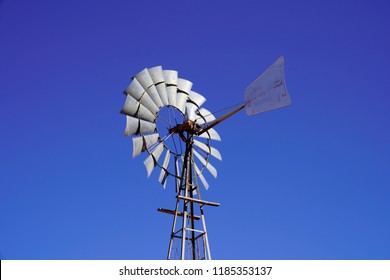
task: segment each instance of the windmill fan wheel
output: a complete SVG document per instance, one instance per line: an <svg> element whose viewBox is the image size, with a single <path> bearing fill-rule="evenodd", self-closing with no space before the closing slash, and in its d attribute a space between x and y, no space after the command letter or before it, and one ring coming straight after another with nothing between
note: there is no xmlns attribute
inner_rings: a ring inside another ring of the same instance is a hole
<svg viewBox="0 0 390 280"><path fill-rule="evenodd" d="M198 136L194 132L203 125L215 119L214 115L202 106L206 100L203 96L196 92L192 91L192 82L178 77L178 72L173 70L165 70L160 66L146 68L134 76L130 84L125 91L126 99L121 113L126 115L126 123L125 136L132 136L133 146L133 158L143 153L147 155L144 163L149 177L156 166L161 170L158 179L165 189L168 177L173 178L178 185L180 181L186 143L187 139L191 139L193 158L192 166L193 172L192 176L199 178L206 190L209 186L203 174L206 168L212 176L217 177L217 169L209 162L210 156L222 160L220 152L211 146L213 140L220 141L221 139L215 129L210 129L206 132Z"/></svg>

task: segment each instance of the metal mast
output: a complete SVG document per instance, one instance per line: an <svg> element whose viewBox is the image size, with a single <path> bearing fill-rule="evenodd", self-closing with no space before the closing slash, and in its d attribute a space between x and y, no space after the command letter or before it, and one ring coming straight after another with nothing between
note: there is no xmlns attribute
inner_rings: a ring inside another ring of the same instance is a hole
<svg viewBox="0 0 390 280"><path fill-rule="evenodd" d="M206 205L215 206L219 206L219 203L211 202L202 200L200 194L200 190L194 170L194 163L192 151L193 147L193 135L188 131L185 139L186 145L183 164L181 172L181 178L178 184L177 189L176 203L174 211L161 208L158 211L173 215L173 220L168 251L167 259L179 259L183 260L187 259L198 260L210 260L211 256L205 218L203 207Z"/></svg>

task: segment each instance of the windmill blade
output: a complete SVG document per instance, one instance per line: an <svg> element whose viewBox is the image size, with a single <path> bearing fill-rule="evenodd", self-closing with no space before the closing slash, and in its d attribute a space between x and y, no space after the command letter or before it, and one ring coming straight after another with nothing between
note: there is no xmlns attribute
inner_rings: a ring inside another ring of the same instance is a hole
<svg viewBox="0 0 390 280"><path fill-rule="evenodd" d="M159 136L158 132L153 134L137 137L135 137L131 140L133 140L133 158L137 156L147 149L153 145L158 142Z"/></svg>
<svg viewBox="0 0 390 280"><path fill-rule="evenodd" d="M196 123L201 125L202 124L203 124L214 121L216 119L214 115L211 112L204 108L200 108L198 111L198 113L199 117L196 119Z"/></svg>
<svg viewBox="0 0 390 280"><path fill-rule="evenodd" d="M155 132L156 128L156 124L155 123L147 122L149 121L140 120L140 129L139 129L141 134L145 134Z"/></svg>
<svg viewBox="0 0 390 280"><path fill-rule="evenodd" d="M178 90L176 98L176 106L184 115L185 113L185 106L189 96L189 92L190 92L192 86L192 82L189 81L181 78L178 78L177 83L177 90Z"/></svg>
<svg viewBox="0 0 390 280"><path fill-rule="evenodd" d="M142 136L138 137L135 137L131 140L133 140L133 158L139 155L144 149L144 141Z"/></svg>
<svg viewBox="0 0 390 280"><path fill-rule="evenodd" d="M150 76L152 79L154 84L156 85L160 83L165 83L165 81L162 66L157 66L149 68L148 67L148 71L150 75Z"/></svg>
<svg viewBox="0 0 390 280"><path fill-rule="evenodd" d="M147 68L145 68L145 69L138 73L135 77L139 82L153 101L157 106L160 109L163 105L158 92L155 86L154 87L154 82Z"/></svg>
<svg viewBox="0 0 390 280"><path fill-rule="evenodd" d="M121 111L121 113L129 116L137 117L144 120L152 122L154 122L156 118L155 115L130 95L127 95L125 103Z"/></svg>
<svg viewBox="0 0 390 280"><path fill-rule="evenodd" d="M147 68L144 69L135 75L135 77L139 82L145 90L149 88L150 86L154 84L149 72Z"/></svg>
<svg viewBox="0 0 390 280"><path fill-rule="evenodd" d="M177 85L178 91L180 91L186 93L188 96L190 92L192 87L193 83L187 80L182 78L178 78L177 81Z"/></svg>
<svg viewBox="0 0 390 280"><path fill-rule="evenodd" d="M186 119L189 120L195 121L197 120L197 116L196 112L198 109L206 100L203 96L193 91L190 91L186 105ZM197 122L198 124L200 123L198 122Z"/></svg>
<svg viewBox="0 0 390 280"><path fill-rule="evenodd" d="M161 172L160 171L159 182L163 185L164 189L165 189L167 177L168 177L168 170L167 170L170 159L170 152L167 148L167 151L164 160Z"/></svg>
<svg viewBox="0 0 390 280"><path fill-rule="evenodd" d="M260 76L249 86L245 90L244 96L246 112L248 115L252 115L287 106L291 104L291 100L288 94L284 78L284 59L282 56L273 64Z"/></svg>
<svg viewBox="0 0 390 280"><path fill-rule="evenodd" d="M190 91L189 96L189 100L190 100L198 106L196 107L201 107L204 103L206 100L207 99L200 94L196 92L192 91Z"/></svg>
<svg viewBox="0 0 390 280"><path fill-rule="evenodd" d="M194 162L194 167L196 175L197 175L202 183L206 190L208 190L209 186L209 185L202 173L199 169L195 163Z"/></svg>
<svg viewBox="0 0 390 280"><path fill-rule="evenodd" d="M137 133L139 129L139 119L134 117L126 116L126 126L124 135L127 136L133 135Z"/></svg>
<svg viewBox="0 0 390 280"><path fill-rule="evenodd" d="M215 129L211 128L209 129L200 135L198 135L198 137L212 139L212 140L221 141L221 137L220 136Z"/></svg>
<svg viewBox="0 0 390 280"><path fill-rule="evenodd" d="M127 136L133 135L141 133L141 134L145 134L155 132L156 128L156 124L136 118L129 116L126 115L126 126L124 135Z"/></svg>
<svg viewBox="0 0 390 280"><path fill-rule="evenodd" d="M181 170L179 161L180 157L176 156L175 157L175 166L176 182L176 192L179 193L180 185L181 181L180 177L181 178L180 170Z"/></svg>
<svg viewBox="0 0 390 280"><path fill-rule="evenodd" d="M158 91L155 85L151 85L146 91L150 97L151 97L153 101L157 106L159 108L163 107L164 105L161 99Z"/></svg>
<svg viewBox="0 0 390 280"><path fill-rule="evenodd" d="M176 99L176 108L183 114L185 114L185 107L188 97L188 95L182 92L177 92Z"/></svg>
<svg viewBox="0 0 390 280"><path fill-rule="evenodd" d="M154 160L152 155L150 155L145 159L144 164L147 170L147 175L149 178L154 168L155 164L154 165Z"/></svg>
<svg viewBox="0 0 390 280"><path fill-rule="evenodd" d="M163 73L166 84L166 88L168 97L168 104L172 106L176 106L177 83L178 76L178 72L173 70L163 70Z"/></svg>
<svg viewBox="0 0 390 280"><path fill-rule="evenodd" d="M160 100L161 99L164 106L169 105L168 96L166 85L165 83L160 83L156 85L156 88L160 96Z"/></svg>
<svg viewBox="0 0 390 280"><path fill-rule="evenodd" d="M169 105L168 98L164 76L162 67L161 66L157 66L155 67L149 68L148 70L153 81L157 90L161 100L164 106L167 105Z"/></svg>
<svg viewBox="0 0 390 280"><path fill-rule="evenodd" d="M193 154L195 154L195 155L199 160L209 171L216 179L217 176L217 171L214 166L213 166L194 149L192 149Z"/></svg>
<svg viewBox="0 0 390 280"><path fill-rule="evenodd" d="M133 96L136 100L140 100L142 96L145 91L141 84L140 84L138 80L133 78L132 81L124 92L125 94Z"/></svg>
<svg viewBox="0 0 390 280"><path fill-rule="evenodd" d="M193 140L195 145L207 153L211 154L211 155L220 160L222 160L222 157L219 151L216 149L206 144L195 139Z"/></svg>
<svg viewBox="0 0 390 280"><path fill-rule="evenodd" d="M149 95L146 90L141 83L136 77L134 77L131 83L125 91L125 93L132 96L133 97L147 108L153 113L156 115L159 109L159 108ZM143 83L147 83L145 82L143 81Z"/></svg>
<svg viewBox="0 0 390 280"><path fill-rule="evenodd" d="M196 110L199 108L194 103L188 102L185 105L186 110L185 108L186 115L185 113L186 119L186 120L190 120L195 121L196 119Z"/></svg>
<svg viewBox="0 0 390 280"><path fill-rule="evenodd" d="M157 133L153 133L155 134L151 134L143 136L144 141L144 145L146 149L145 150L150 148L151 147L159 141L159 134Z"/></svg>
<svg viewBox="0 0 390 280"><path fill-rule="evenodd" d="M146 167L148 176L149 178L153 170L157 163L157 162L161 155L163 151L164 147L163 143L160 143L149 156L145 159L144 164Z"/></svg>

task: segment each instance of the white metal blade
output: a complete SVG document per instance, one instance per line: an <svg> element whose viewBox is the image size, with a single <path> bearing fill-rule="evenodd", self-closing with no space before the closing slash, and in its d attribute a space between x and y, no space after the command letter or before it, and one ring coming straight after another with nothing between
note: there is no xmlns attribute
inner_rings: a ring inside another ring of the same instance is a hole
<svg viewBox="0 0 390 280"><path fill-rule="evenodd" d="M222 160L222 157L219 151L216 149L210 146L195 139L194 140L194 144L207 153L208 153L220 160Z"/></svg>
<svg viewBox="0 0 390 280"><path fill-rule="evenodd" d="M176 107L176 103L177 87L174 85L167 85L166 89L168 97L168 101L169 105Z"/></svg>
<svg viewBox="0 0 390 280"><path fill-rule="evenodd" d="M121 111L121 113L131 116L140 118L147 121L154 122L156 118L154 114L152 113L145 107L136 100L130 95L127 95L127 97L124 106Z"/></svg>
<svg viewBox="0 0 390 280"><path fill-rule="evenodd" d="M189 99L193 102L199 107L201 107L204 103L206 100L207 99L198 93L193 91L190 91L189 95Z"/></svg>
<svg viewBox="0 0 390 280"><path fill-rule="evenodd" d="M209 186L208 182L206 180L201 172L195 163L194 164L195 172L196 174L200 179L202 183L206 190L208 190Z"/></svg>
<svg viewBox="0 0 390 280"><path fill-rule="evenodd" d="M188 102L185 104L186 110L185 108L186 114L186 119L189 120L195 121L196 117L197 117L196 115L197 105L196 105L192 103Z"/></svg>
<svg viewBox="0 0 390 280"><path fill-rule="evenodd" d="M220 136L215 129L211 128L209 129L197 137L212 139L212 140L221 141L221 137Z"/></svg>
<svg viewBox="0 0 390 280"><path fill-rule="evenodd" d="M177 92L176 99L176 108L182 112L184 115L185 113L185 107L188 97L188 95L186 93L182 92Z"/></svg>
<svg viewBox="0 0 390 280"><path fill-rule="evenodd" d="M154 84L165 83L165 81L162 66L156 66L148 69L150 75L154 83Z"/></svg>
<svg viewBox="0 0 390 280"><path fill-rule="evenodd" d="M149 121L140 120L140 132L141 134L145 134L155 132L156 126L156 124L155 123L147 122Z"/></svg>
<svg viewBox="0 0 390 280"><path fill-rule="evenodd" d="M144 162L145 167L146 166L148 176L149 178L157 162L160 157L162 152L163 152L163 147L164 149L163 143L160 143L155 149L146 159Z"/></svg>
<svg viewBox="0 0 390 280"><path fill-rule="evenodd" d="M194 149L192 149L193 154L195 154L195 155L199 160L209 171L216 179L217 176L217 171L213 165L212 165L204 158Z"/></svg>
<svg viewBox="0 0 390 280"><path fill-rule="evenodd" d="M164 105L161 99L157 89L154 84L147 89L148 96L149 95L152 99L153 101L157 106L159 108L163 107Z"/></svg>
<svg viewBox="0 0 390 280"><path fill-rule="evenodd" d="M159 109L157 106L136 78L134 77L132 82L129 86L125 91L128 95L130 95L135 98L134 99L138 101L142 104L147 108L149 109L149 111L156 115L157 115Z"/></svg>
<svg viewBox="0 0 390 280"><path fill-rule="evenodd" d="M126 126L124 135L127 136L133 135L137 133L139 125L139 119L133 117L127 116L126 117Z"/></svg>
<svg viewBox="0 0 390 280"><path fill-rule="evenodd" d="M165 105L169 105L167 92L166 90L166 86L164 77L163 70L161 66L157 66L155 67L149 68L148 70L156 88L158 92L160 98L164 106Z"/></svg>
<svg viewBox="0 0 390 280"><path fill-rule="evenodd" d="M157 106L147 92L145 91L140 100L138 101L142 104L147 108L156 116L159 110L158 106Z"/></svg>
<svg viewBox="0 0 390 280"><path fill-rule="evenodd" d="M288 94L284 78L284 59L282 56L273 64L260 76L250 85L246 88L244 96L246 112L248 115L252 115L287 106L291 104L291 100Z"/></svg>
<svg viewBox="0 0 390 280"><path fill-rule="evenodd" d="M132 139L133 143L133 158L139 155L143 150L144 141L142 136L138 137L135 137Z"/></svg>
<svg viewBox="0 0 390 280"><path fill-rule="evenodd" d="M136 116L137 116L141 119L151 122L154 122L156 120L156 116L152 113L145 107L144 107L141 103L139 108Z"/></svg>
<svg viewBox="0 0 390 280"><path fill-rule="evenodd" d="M133 157L135 157L137 156L154 144L157 143L159 136L158 132L153 134L137 137L135 137L131 140L133 140Z"/></svg>
<svg viewBox="0 0 390 280"><path fill-rule="evenodd" d="M167 182L168 180L167 181L168 177L168 173L167 176L166 176L161 184L162 184L164 189L166 189Z"/></svg>
<svg viewBox="0 0 390 280"><path fill-rule="evenodd" d="M198 115L199 115L196 120L197 124L202 124L213 121L216 119L214 115L211 112L204 108L200 108L198 111Z"/></svg>
<svg viewBox="0 0 390 280"><path fill-rule="evenodd" d="M173 70L163 70L163 73L166 84L166 88L168 97L168 101L169 105L176 106L177 83L178 72Z"/></svg>
<svg viewBox="0 0 390 280"><path fill-rule="evenodd" d="M179 78L177 80L177 85L178 91L181 91L187 94L188 95L190 93L193 83L185 79Z"/></svg>
<svg viewBox="0 0 390 280"><path fill-rule="evenodd" d="M180 180L181 175L180 172L181 172L179 161L179 157L176 156L175 159L175 173L177 177L176 178L176 192L179 193L180 183L181 183Z"/></svg>
<svg viewBox="0 0 390 280"><path fill-rule="evenodd" d="M135 77L146 91L158 108L161 108L163 105L158 92L155 86L154 87L154 82L147 68L145 68L145 69L138 73Z"/></svg>
<svg viewBox="0 0 390 280"><path fill-rule="evenodd" d="M144 89L137 79L133 78L132 82L130 84L126 90L125 89L125 93L132 96L137 100L139 100L142 96L145 90Z"/></svg>
<svg viewBox="0 0 390 280"><path fill-rule="evenodd" d="M163 70L164 79L166 84L169 85L176 85L177 87L178 72L174 70Z"/></svg>
<svg viewBox="0 0 390 280"><path fill-rule="evenodd" d="M159 136L159 134L157 133L153 133L155 134L151 134L143 136L144 140L144 145L146 148L147 149L153 145L158 142Z"/></svg>
<svg viewBox="0 0 390 280"><path fill-rule="evenodd" d="M146 91L158 108L161 108L163 105L157 90L154 85L154 82L147 68L145 68L145 69L138 73L135 77Z"/></svg>
<svg viewBox="0 0 390 280"><path fill-rule="evenodd" d="M150 86L154 84L149 72L147 68L146 68L142 70L142 71L135 75L135 77L139 82L145 90L149 88Z"/></svg>
<svg viewBox="0 0 390 280"><path fill-rule="evenodd" d="M150 155L145 159L144 164L147 170L147 175L149 178L154 168L155 164L154 165L154 160L152 155Z"/></svg>
<svg viewBox="0 0 390 280"><path fill-rule="evenodd" d="M125 103L121 111L121 113L131 116L135 116L136 113L139 107L140 103L131 96L132 95L127 94L126 98Z"/></svg>
<svg viewBox="0 0 390 280"><path fill-rule="evenodd" d="M160 144L156 146L156 147L152 153L153 156L156 162L157 162L161 155L163 151L164 147L163 143L160 143Z"/></svg>
<svg viewBox="0 0 390 280"><path fill-rule="evenodd" d="M193 84L189 81L185 79L179 78L178 77L177 84L177 88L178 90L176 98L176 106L184 115L186 110L185 106L189 96L189 94Z"/></svg>
<svg viewBox="0 0 390 280"><path fill-rule="evenodd" d="M156 86L155 86L159 94L161 100L164 106L169 105L167 89L166 88L166 84L164 83L159 83L161 84L156 84Z"/></svg>
<svg viewBox="0 0 390 280"><path fill-rule="evenodd" d="M170 157L170 152L167 148L167 152L166 152L163 164L163 167L160 173L159 180L159 182L163 185L164 189L165 187L166 180L168 176L167 168L169 163Z"/></svg>

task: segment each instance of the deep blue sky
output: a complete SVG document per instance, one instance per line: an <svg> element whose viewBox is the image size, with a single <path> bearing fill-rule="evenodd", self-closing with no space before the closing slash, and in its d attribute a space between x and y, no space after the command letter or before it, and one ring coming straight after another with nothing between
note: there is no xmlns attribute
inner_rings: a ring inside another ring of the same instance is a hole
<svg viewBox="0 0 390 280"><path fill-rule="evenodd" d="M205 209L213 259L390 259L390 104L389 89L390 65L389 4L385 1L102 1L2 0L0 7L0 259L165 259L172 217L155 211L158 207L173 208L175 200L172 186L164 191L155 178L147 179L142 157L133 159L131 138L124 138L125 116L118 114L126 98L122 93L134 75L144 68L158 65L179 71L179 75L194 82L193 89L207 97L206 108L215 111L242 101L244 89L281 55L285 56L287 85L293 104L289 107L250 117L241 112L217 127L223 141L214 145L222 152L223 162L213 161L218 170L218 179L207 176L211 188L201 194L204 199L220 202L222 207Z"/></svg>

